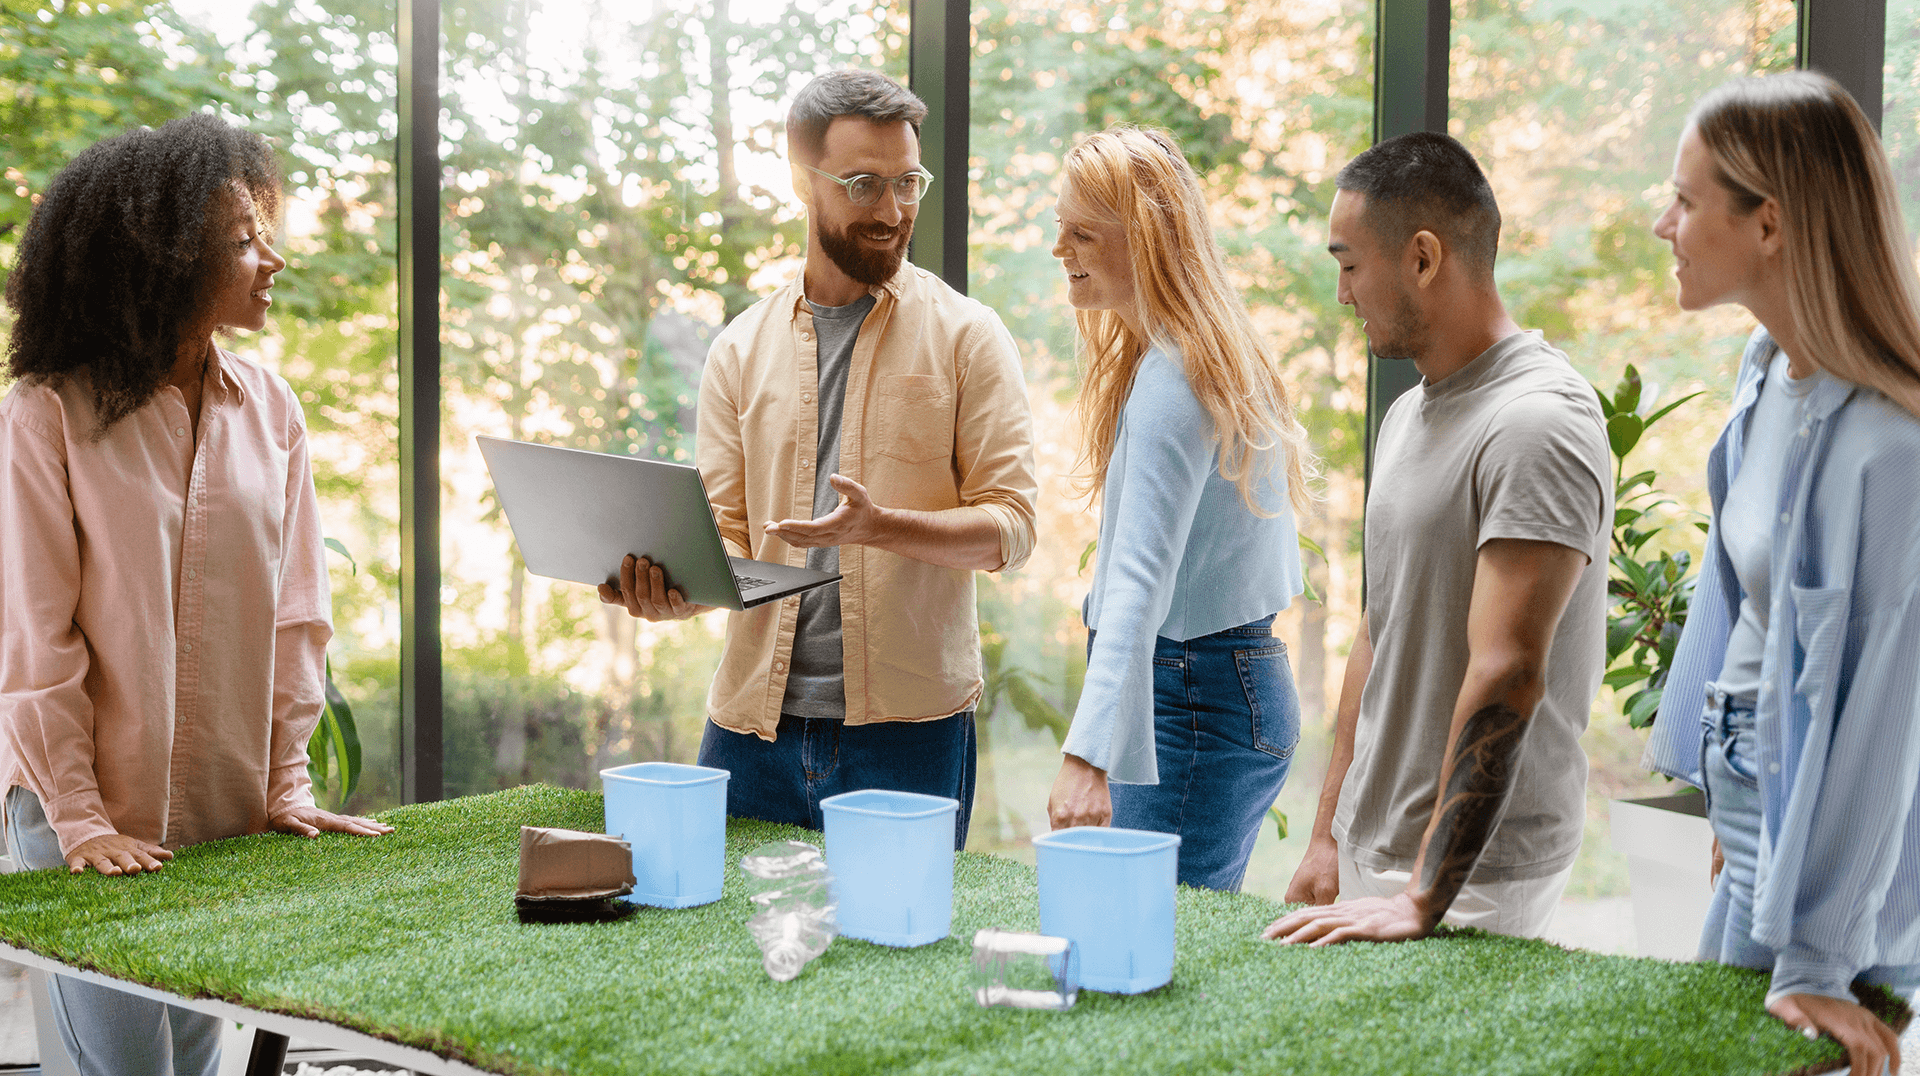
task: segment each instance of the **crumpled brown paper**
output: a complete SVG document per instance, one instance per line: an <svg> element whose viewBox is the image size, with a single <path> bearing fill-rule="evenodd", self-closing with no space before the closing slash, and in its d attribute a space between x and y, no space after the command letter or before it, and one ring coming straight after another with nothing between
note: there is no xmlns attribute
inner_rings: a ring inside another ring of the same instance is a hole
<svg viewBox="0 0 1920 1076"><path fill-rule="evenodd" d="M634 885L630 844L614 836L561 829L522 826L517 900L574 901L600 900L629 894Z"/></svg>

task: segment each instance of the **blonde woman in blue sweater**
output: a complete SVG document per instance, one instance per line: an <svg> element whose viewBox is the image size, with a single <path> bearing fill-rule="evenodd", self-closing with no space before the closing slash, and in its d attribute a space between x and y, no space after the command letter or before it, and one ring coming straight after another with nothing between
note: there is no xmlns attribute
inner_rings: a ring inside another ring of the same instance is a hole
<svg viewBox="0 0 1920 1076"><path fill-rule="evenodd" d="M1120 126L1086 137L1065 158L1054 255L1062 260L1078 325L1083 378L1078 407L1084 432L1083 460L1101 502L1099 561L1083 614L1090 633L1088 671L1048 807L1052 826L1110 825L1179 834L1179 881L1191 885L1238 890L1261 820L1283 786L1299 734L1299 706L1284 645L1272 635L1272 619L1302 588L1294 512L1306 507L1311 458L1275 361L1227 277L1197 177L1173 140L1165 133Z"/></svg>

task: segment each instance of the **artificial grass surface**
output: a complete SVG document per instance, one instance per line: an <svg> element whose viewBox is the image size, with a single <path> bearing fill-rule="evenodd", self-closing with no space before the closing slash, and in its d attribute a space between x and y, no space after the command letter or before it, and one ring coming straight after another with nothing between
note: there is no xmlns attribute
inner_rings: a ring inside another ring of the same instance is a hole
<svg viewBox="0 0 1920 1076"><path fill-rule="evenodd" d="M793 983L770 982L749 933L739 857L763 840L820 838L797 828L731 820L725 896L714 905L675 911L646 908L613 924L520 924L512 902L521 824L600 830L599 794L539 786L386 812L397 832L381 838L258 836L186 848L159 874L120 878L45 872L0 877L0 940L75 964L175 992L332 1021L504 1073L1228 1072L1343 1073L1780 1073L1840 1058L1836 1043L1808 1041L1764 1013L1765 976L1735 968L1604 956L1469 931L1401 945L1347 945L1316 951L1264 943L1256 935L1284 906L1259 897L1179 890L1175 977L1166 988L1133 998L1083 992L1075 1009L1063 1014L976 1008L968 990L970 936L980 926L1039 929L1033 868L992 856L959 855L952 937L911 951L840 938Z"/></svg>

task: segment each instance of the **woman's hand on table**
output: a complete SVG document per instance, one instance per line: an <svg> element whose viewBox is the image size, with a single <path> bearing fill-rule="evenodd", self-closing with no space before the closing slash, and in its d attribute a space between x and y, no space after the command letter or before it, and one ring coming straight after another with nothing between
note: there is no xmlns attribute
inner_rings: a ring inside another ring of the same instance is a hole
<svg viewBox="0 0 1920 1076"><path fill-rule="evenodd" d="M71 873L80 874L90 867L102 875L112 876L162 870L164 860L172 859L173 853L160 846L132 837L114 833L92 838L78 846L65 858Z"/></svg>
<svg viewBox="0 0 1920 1076"><path fill-rule="evenodd" d="M1111 823L1112 810L1106 772L1071 754L1066 754L1060 771L1053 786L1048 805L1049 822L1052 829L1058 830L1079 826L1105 826Z"/></svg>
<svg viewBox="0 0 1920 1076"><path fill-rule="evenodd" d="M1831 1036L1847 1050L1849 1070L1855 1076L1879 1076L1884 1072L1899 1073L1901 1064L1897 1037L1889 1026L1867 1009L1852 1002L1811 994L1788 994L1768 1004L1769 1011L1789 1026L1813 1038L1823 1033Z"/></svg>
<svg viewBox="0 0 1920 1076"><path fill-rule="evenodd" d="M275 817L272 822L274 830L311 838L323 832L333 832L366 836L376 836L393 832L393 827L369 818L339 814L311 806L292 808Z"/></svg>

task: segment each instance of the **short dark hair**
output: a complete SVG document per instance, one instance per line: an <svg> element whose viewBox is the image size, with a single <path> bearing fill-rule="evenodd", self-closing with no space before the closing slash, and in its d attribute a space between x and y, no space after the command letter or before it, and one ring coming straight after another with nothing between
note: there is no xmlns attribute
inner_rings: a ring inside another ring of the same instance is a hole
<svg viewBox="0 0 1920 1076"><path fill-rule="evenodd" d="M138 128L104 140L81 152L55 176L30 217L5 287L5 302L15 313L6 350L7 372L30 383L58 385L68 375L85 370L95 400L95 437L151 399L172 371L180 345L202 316L231 258L221 240L228 194L236 180L249 191L262 225L276 217L280 181L270 147L260 135L231 126L212 114L195 113L153 129Z"/></svg>
<svg viewBox="0 0 1920 1076"><path fill-rule="evenodd" d="M1384 140L1351 160L1336 176L1336 187L1365 196L1362 220L1386 246L1398 250L1421 229L1430 230L1458 253L1469 267L1491 275L1497 253L1501 217L1491 185L1471 153L1458 140L1441 133L1415 132Z"/></svg>
<svg viewBox="0 0 1920 1076"><path fill-rule="evenodd" d="M893 78L879 72L852 69L835 71L815 78L798 92L787 115L787 135L791 154L802 163L816 162L823 156L826 131L833 119L843 116L859 116L878 123L907 122L917 137L928 111L925 102Z"/></svg>

